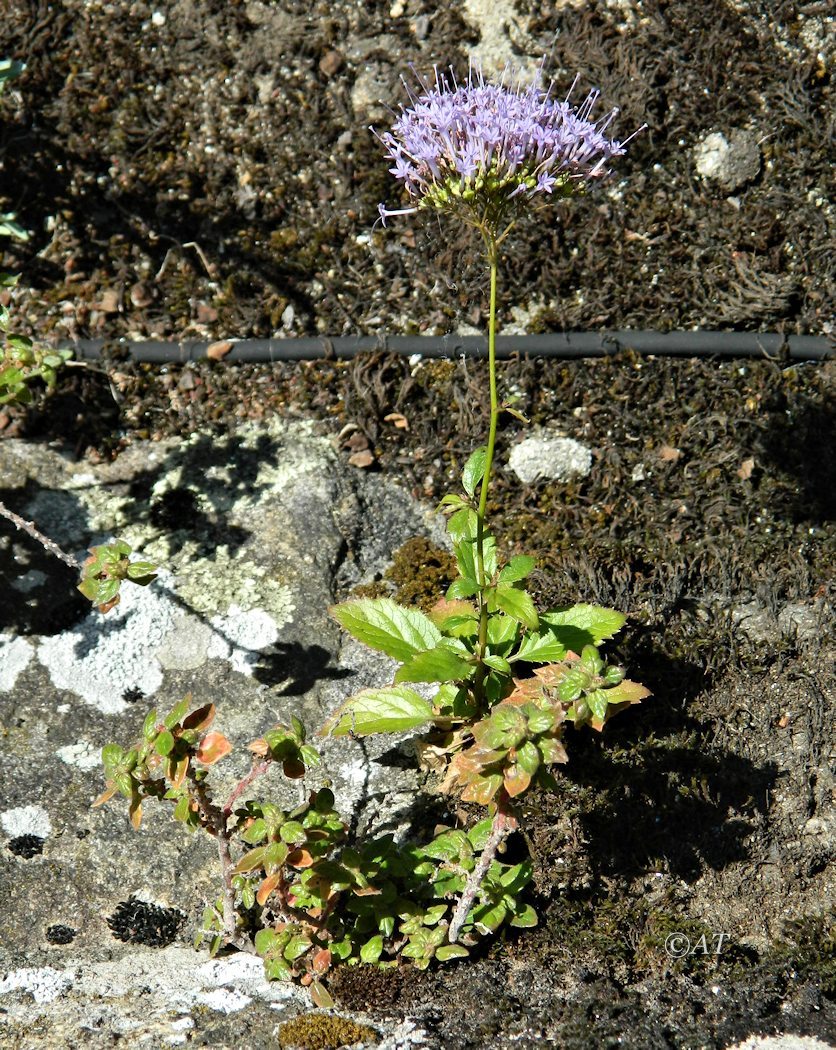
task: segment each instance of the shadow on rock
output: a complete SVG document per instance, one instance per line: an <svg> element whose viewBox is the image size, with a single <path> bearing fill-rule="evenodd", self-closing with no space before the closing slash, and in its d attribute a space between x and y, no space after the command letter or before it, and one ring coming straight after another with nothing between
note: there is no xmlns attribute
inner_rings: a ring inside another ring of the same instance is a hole
<svg viewBox="0 0 836 1050"><path fill-rule="evenodd" d="M300 696L312 689L319 681L344 679L354 674L351 670L329 666L333 655L320 645L306 646L299 642L279 642L261 653L253 673L256 680L268 686L277 686L279 695L286 696Z"/></svg>
<svg viewBox="0 0 836 1050"><path fill-rule="evenodd" d="M77 623L89 612L90 604L77 590L78 572L46 551L39 542L0 516L0 573L4 594L0 609L0 630L12 630L20 634L48 636L58 634ZM71 522L74 535L83 535L88 517L83 505L72 493L43 487L30 481L25 488L0 490L0 502L29 522L34 516L36 525L46 534L68 548L67 553L78 555L78 542L67 541L67 522ZM49 528L52 522L63 524L62 529Z"/></svg>

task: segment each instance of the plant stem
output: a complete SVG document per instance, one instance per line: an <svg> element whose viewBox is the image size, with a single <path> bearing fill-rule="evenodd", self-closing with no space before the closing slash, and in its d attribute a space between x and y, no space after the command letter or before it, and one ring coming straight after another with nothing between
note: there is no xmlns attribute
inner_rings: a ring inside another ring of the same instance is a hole
<svg viewBox="0 0 836 1050"><path fill-rule="evenodd" d="M27 521L12 511L0 501L0 514L13 523L17 528L22 530L42 545L46 551L77 571L81 570L81 564L75 557L66 553L53 541L38 530L33 522Z"/></svg>
<svg viewBox="0 0 836 1050"><path fill-rule="evenodd" d="M271 757L261 761L254 759L252 768L235 786L223 807L223 813L224 819L228 819L232 814L235 803L240 796L250 785L258 777L267 772L273 761Z"/></svg>
<svg viewBox="0 0 836 1050"><path fill-rule="evenodd" d="M232 883L234 864L230 850L230 837L224 813L212 800L203 782L197 779L190 766L188 771L193 797L197 802L204 820L206 829L216 840L223 882L223 902L224 940L243 951L254 954L254 948L251 942L237 930L237 913L235 905L235 891Z"/></svg>
<svg viewBox="0 0 836 1050"><path fill-rule="evenodd" d="M455 943L462 927L474 902L480 886L491 864L504 837L516 828L517 822L507 808L508 797L504 789L500 789L497 799L497 810L493 820L491 831L476 866L469 876L466 885L458 902L449 927L448 938L450 943Z"/></svg>
<svg viewBox="0 0 836 1050"><path fill-rule="evenodd" d="M483 234L490 274L490 294L488 336L490 397L490 419L483 478L481 482L479 503L477 511L476 556L479 589L479 624L477 657L478 663L474 684L475 699L480 708L484 709L483 685L487 670L484 660L487 650L488 608L484 593L489 581L485 577L484 545L486 508L495 448L499 412L496 377L496 324L498 244L491 231L485 227Z"/></svg>

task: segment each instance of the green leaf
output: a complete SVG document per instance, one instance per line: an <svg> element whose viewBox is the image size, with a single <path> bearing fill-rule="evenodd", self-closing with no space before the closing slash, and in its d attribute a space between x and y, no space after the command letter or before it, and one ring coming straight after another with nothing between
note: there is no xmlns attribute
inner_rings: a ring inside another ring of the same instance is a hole
<svg viewBox="0 0 836 1050"><path fill-rule="evenodd" d="M518 555L511 558L509 562L501 571L499 575L499 581L502 583L510 583L519 581L528 577L536 566L536 559L527 555Z"/></svg>
<svg viewBox="0 0 836 1050"><path fill-rule="evenodd" d="M361 642L398 660L405 661L416 652L432 648L441 640L441 634L429 618L418 610L406 608L387 598L373 599L355 599L331 607L330 612L346 631Z"/></svg>
<svg viewBox="0 0 836 1050"><path fill-rule="evenodd" d="M352 732L359 736L382 732L400 732L416 728L431 720L433 711L431 703L409 688L401 686L365 690L351 698L328 720L320 731L321 734L340 736Z"/></svg>
<svg viewBox="0 0 836 1050"><path fill-rule="evenodd" d="M649 689L639 683L624 679L617 685L605 691L609 705L624 704L636 704L652 695Z"/></svg>
<svg viewBox="0 0 836 1050"><path fill-rule="evenodd" d="M531 632L526 634L522 639L518 651L509 659L513 661L520 660L531 663L547 663L561 661L566 657L568 650L556 633L547 626L545 630Z"/></svg>
<svg viewBox="0 0 836 1050"><path fill-rule="evenodd" d="M176 704L169 714L165 717L164 722L166 728L171 729L178 724L187 713L191 705L191 697L188 696Z"/></svg>
<svg viewBox="0 0 836 1050"><path fill-rule="evenodd" d="M532 630L536 630L538 626L538 615L531 597L524 591L510 584L499 584L496 588L496 603L499 609Z"/></svg>
<svg viewBox="0 0 836 1050"><path fill-rule="evenodd" d="M144 740L149 741L153 739L156 735L157 715L156 709L152 709L148 714L144 720L142 733Z"/></svg>
<svg viewBox="0 0 836 1050"><path fill-rule="evenodd" d="M436 860L449 861L457 860L472 855L473 850L469 839L465 832L456 829L440 834L422 849L423 854Z"/></svg>
<svg viewBox="0 0 836 1050"><path fill-rule="evenodd" d="M462 482L465 492L472 498L475 494L476 489L484 475L486 463L487 447L479 447L472 452L465 465L462 476Z"/></svg>
<svg viewBox="0 0 836 1050"><path fill-rule="evenodd" d="M127 569L128 578L133 581L137 581L149 576L153 576L157 567L155 564L145 561L137 561L130 563Z"/></svg>
<svg viewBox="0 0 836 1050"><path fill-rule="evenodd" d="M292 844L299 844L305 842L307 838L306 831L302 824L296 821L288 821L280 827L280 837L284 842Z"/></svg>
<svg viewBox="0 0 836 1050"><path fill-rule="evenodd" d="M291 937L284 949L282 953L285 959L291 962L303 955L308 951L311 946L311 940L306 936L301 933Z"/></svg>
<svg viewBox="0 0 836 1050"><path fill-rule="evenodd" d="M532 741L528 740L521 746L517 749L516 756L517 765L526 773L530 776L534 775L539 767L540 763L540 754L537 747Z"/></svg>
<svg viewBox="0 0 836 1050"><path fill-rule="evenodd" d="M483 850L491 833L492 827L492 818L486 818L472 827L467 833L467 836L472 845L474 850L480 851Z"/></svg>
<svg viewBox="0 0 836 1050"><path fill-rule="evenodd" d="M586 701L595 719L599 721L603 721L607 718L608 698L608 691L600 689L589 692L586 696Z"/></svg>
<svg viewBox="0 0 836 1050"><path fill-rule="evenodd" d="M364 944L360 950L360 957L361 961L368 964L372 964L378 962L383 949L383 937L380 935L375 935Z"/></svg>
<svg viewBox="0 0 836 1050"><path fill-rule="evenodd" d="M262 842L266 838L267 832L267 828L266 823L263 818L256 818L250 826L240 833L240 838L245 842L251 845L255 845Z"/></svg>
<svg viewBox="0 0 836 1050"><path fill-rule="evenodd" d="M470 578L458 577L450 585L446 593L447 600L464 599L474 595L479 591L479 586L475 579Z"/></svg>
<svg viewBox="0 0 836 1050"><path fill-rule="evenodd" d="M436 950L435 955L436 959L443 962L456 958L463 958L469 955L468 949L461 945L455 944L448 944L440 947Z"/></svg>
<svg viewBox="0 0 836 1050"><path fill-rule="evenodd" d="M109 744L102 747L101 759L105 769L109 774L117 769L120 765L123 754L122 748L116 744Z"/></svg>
<svg viewBox="0 0 836 1050"><path fill-rule="evenodd" d="M447 530L454 542L457 542L466 537L471 537L475 534L477 519L476 511L469 507L463 507L451 515L447 523Z"/></svg>
<svg viewBox="0 0 836 1050"><path fill-rule="evenodd" d="M516 913L510 923L511 926L519 928L534 928L538 923L538 917L536 911L531 905L525 904L520 911Z"/></svg>
<svg viewBox="0 0 836 1050"><path fill-rule="evenodd" d="M500 902L496 904L478 907L473 910L470 914L475 925L483 933L493 933L501 926L507 915L507 908L504 903Z"/></svg>
<svg viewBox="0 0 836 1050"><path fill-rule="evenodd" d="M515 639L519 629L517 620L501 614L496 614L489 617L488 624L488 642L494 651L507 652L507 648Z"/></svg>
<svg viewBox="0 0 836 1050"><path fill-rule="evenodd" d="M395 682L456 682L466 680L474 672L474 666L461 656L443 644L417 654L403 664L395 676Z"/></svg>
<svg viewBox="0 0 836 1050"><path fill-rule="evenodd" d="M495 670L503 674L511 674L512 669L509 663L505 658L498 655L494 655L488 654L484 659L485 664Z"/></svg>
<svg viewBox="0 0 836 1050"><path fill-rule="evenodd" d="M592 643L596 645L607 639L612 638L625 624L626 618L623 614L613 609L586 604L578 604L570 607L563 607L543 613L540 617L541 621L555 627L573 627L591 636Z"/></svg>
<svg viewBox="0 0 836 1050"><path fill-rule="evenodd" d="M163 730L157 737L155 743L155 749L160 756L167 756L172 751L175 745L175 739L171 732L167 730Z"/></svg>

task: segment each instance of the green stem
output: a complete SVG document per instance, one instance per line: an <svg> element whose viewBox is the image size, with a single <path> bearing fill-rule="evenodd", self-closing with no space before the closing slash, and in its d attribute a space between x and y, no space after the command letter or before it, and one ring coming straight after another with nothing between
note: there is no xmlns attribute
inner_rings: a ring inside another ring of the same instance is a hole
<svg viewBox="0 0 836 1050"><path fill-rule="evenodd" d="M487 671L484 661L487 649L488 609L484 591L488 584L485 574L484 543L486 507L495 448L499 411L496 377L496 325L498 246L496 239L487 228L483 233L490 273L490 297L488 334L490 401L490 420L484 472L480 489L480 496L477 514L476 557L479 588L479 604L478 665L474 683L475 698L480 709L485 709L483 686Z"/></svg>

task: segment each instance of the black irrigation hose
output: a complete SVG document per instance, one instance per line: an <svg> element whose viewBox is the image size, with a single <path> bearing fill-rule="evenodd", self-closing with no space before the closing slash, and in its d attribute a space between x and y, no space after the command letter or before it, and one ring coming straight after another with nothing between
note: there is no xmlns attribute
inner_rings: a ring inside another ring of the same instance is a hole
<svg viewBox="0 0 836 1050"><path fill-rule="evenodd" d="M451 336L396 336L296 337L256 340L203 341L191 340L178 342L110 340L82 340L64 345L73 350L77 360L99 359L106 346L111 351L126 350L135 362L182 363L204 359L211 346L214 355L229 363L345 359L365 353L385 351L405 356L419 355L425 358L487 357L487 339L482 336ZM625 330L608 332L570 332L520 336L498 336L496 353L501 359L516 356L571 358L607 356L629 349L643 355L673 356L764 357L777 360L824 360L833 355L834 343L826 337L757 333L704 331L662 332Z"/></svg>

